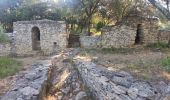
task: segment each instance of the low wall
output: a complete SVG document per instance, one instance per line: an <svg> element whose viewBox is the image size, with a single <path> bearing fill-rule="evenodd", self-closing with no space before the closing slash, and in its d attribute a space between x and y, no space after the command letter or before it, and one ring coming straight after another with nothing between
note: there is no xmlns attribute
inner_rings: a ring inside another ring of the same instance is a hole
<svg viewBox="0 0 170 100"><path fill-rule="evenodd" d="M0 56L6 56L10 54L11 52L11 47L10 43L1 43L0 46Z"/></svg>
<svg viewBox="0 0 170 100"><path fill-rule="evenodd" d="M92 62L87 58L81 58L76 58L74 62L76 67L78 70L83 80L89 88L93 95L95 96L96 100L170 100L170 85L168 85L163 82L161 82L155 85L148 82L137 80L132 77L129 73L123 71L117 72L110 71L101 66L97 65Z"/></svg>
<svg viewBox="0 0 170 100"><path fill-rule="evenodd" d="M50 84L49 80L51 76L50 73L51 68L51 64L47 62L44 61L44 62L40 64L36 64L32 65L32 67L24 72L20 73L17 77L16 82L13 86L0 100L45 100L44 98L46 97L47 85Z"/></svg>
<svg viewBox="0 0 170 100"><path fill-rule="evenodd" d="M100 36L82 36L81 35L80 40L81 47L86 48L94 48L98 47L99 44L98 44L100 41Z"/></svg>
<svg viewBox="0 0 170 100"><path fill-rule="evenodd" d="M170 30L159 30L158 35L158 40L159 42L168 43L168 42L170 38Z"/></svg>
<svg viewBox="0 0 170 100"><path fill-rule="evenodd" d="M104 30L101 36L101 43L102 47L107 48L114 47L118 48L120 47L124 47L132 45L135 43L136 30L134 30L134 29L124 25L122 26L116 26L114 27L109 30L105 29L107 30Z"/></svg>

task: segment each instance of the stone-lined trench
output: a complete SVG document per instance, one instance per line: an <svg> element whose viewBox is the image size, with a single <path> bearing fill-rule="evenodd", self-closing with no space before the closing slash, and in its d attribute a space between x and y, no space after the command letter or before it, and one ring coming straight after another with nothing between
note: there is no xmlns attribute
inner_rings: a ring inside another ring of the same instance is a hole
<svg viewBox="0 0 170 100"><path fill-rule="evenodd" d="M20 75L17 81L10 91L5 94L0 100L170 100L170 83L169 85L163 82L152 83L140 80L137 80L128 73L123 71L116 72L110 71L106 69L102 66L94 63L89 58L85 58L77 55L79 52L78 48L73 50L68 50L57 55L51 58L53 59L48 61L44 61L41 63L32 65L32 67Z"/></svg>

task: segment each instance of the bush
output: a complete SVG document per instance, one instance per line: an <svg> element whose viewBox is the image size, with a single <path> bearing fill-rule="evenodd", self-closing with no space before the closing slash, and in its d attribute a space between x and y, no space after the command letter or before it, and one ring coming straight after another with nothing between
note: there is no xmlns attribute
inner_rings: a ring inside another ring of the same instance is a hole
<svg viewBox="0 0 170 100"><path fill-rule="evenodd" d="M12 58L6 57L0 57L0 78L3 78L8 76L13 75L21 69L21 62L18 61Z"/></svg>
<svg viewBox="0 0 170 100"><path fill-rule="evenodd" d="M4 30L1 24L0 27L0 43L4 43L9 42L9 38L4 32Z"/></svg>
<svg viewBox="0 0 170 100"><path fill-rule="evenodd" d="M170 57L168 57L166 58L161 61L161 65L169 72L170 72Z"/></svg>
<svg viewBox="0 0 170 100"><path fill-rule="evenodd" d="M101 22L98 22L96 26L96 30L98 31L102 30L100 29L105 25Z"/></svg>

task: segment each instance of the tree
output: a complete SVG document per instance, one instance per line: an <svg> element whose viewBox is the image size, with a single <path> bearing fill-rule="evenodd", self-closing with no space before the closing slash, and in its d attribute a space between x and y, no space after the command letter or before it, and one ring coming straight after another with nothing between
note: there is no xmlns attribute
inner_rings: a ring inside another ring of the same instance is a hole
<svg viewBox="0 0 170 100"><path fill-rule="evenodd" d="M90 28L92 16L98 11L99 4L101 0L80 0L78 1L80 5L78 5L79 7L78 6L79 9L77 10L81 11L81 16L84 16L80 18L83 18L85 22L84 25L85 23L85 28L87 28L87 32L89 35L90 31Z"/></svg>
<svg viewBox="0 0 170 100"><path fill-rule="evenodd" d="M165 15L168 20L170 20L170 12L158 2L154 0L148 0L151 4L157 8L163 15Z"/></svg>

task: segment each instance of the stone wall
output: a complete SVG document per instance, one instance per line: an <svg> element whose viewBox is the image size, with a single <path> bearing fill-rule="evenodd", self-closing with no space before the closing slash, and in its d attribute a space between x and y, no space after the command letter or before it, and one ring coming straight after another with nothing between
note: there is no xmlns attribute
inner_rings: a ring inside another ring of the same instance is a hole
<svg viewBox="0 0 170 100"><path fill-rule="evenodd" d="M135 42L136 30L133 29L133 28L123 25L121 26L116 26L108 29L107 27L107 29L103 29L101 37L101 43L102 47L108 48L109 47L124 47L133 45Z"/></svg>
<svg viewBox="0 0 170 100"><path fill-rule="evenodd" d="M80 40L81 47L86 48L95 48L99 46L100 38L101 40L100 36L82 36L81 35Z"/></svg>
<svg viewBox="0 0 170 100"><path fill-rule="evenodd" d="M168 42L170 38L170 30L159 30L158 35L158 40L159 42L168 43Z"/></svg>
<svg viewBox="0 0 170 100"><path fill-rule="evenodd" d="M1 42L0 47L0 56L6 56L10 54L11 52L11 47L10 43L4 43L2 44Z"/></svg>
<svg viewBox="0 0 170 100"><path fill-rule="evenodd" d="M144 39L144 43L152 43L157 42L158 38L157 37L158 31L159 25L158 27L159 19L157 18L150 18L147 16L145 16L145 17L139 14L139 16L135 14L133 15L129 15L129 17L128 17L122 21L122 24L126 25L134 29L135 30L137 30L138 25L141 24L143 29Z"/></svg>
<svg viewBox="0 0 170 100"><path fill-rule="evenodd" d="M5 95L0 98L0 100L46 100L44 99L46 96L47 88L50 83L49 80L51 77L50 73L51 71L51 64L47 61L43 61L43 63L37 64L39 63L32 65L32 67L31 68L23 72L20 72L18 75L15 83L12 87Z"/></svg>
<svg viewBox="0 0 170 100"><path fill-rule="evenodd" d="M5 43L0 43L0 56L7 56L11 54L12 50L12 33L5 33L8 37L9 38L9 42Z"/></svg>
<svg viewBox="0 0 170 100"><path fill-rule="evenodd" d="M100 65L96 65L95 63L91 62L91 60L87 58L77 57L74 61L75 65L79 72L83 80L89 88L92 93L96 99L97 100L170 100L170 86L163 82L160 82L155 84L148 82L134 79L129 73L122 71L116 72L107 70L107 69Z"/></svg>
<svg viewBox="0 0 170 100"><path fill-rule="evenodd" d="M66 30L66 26L65 22L61 21L55 22L57 21L45 20L37 20L35 21L22 21L14 22L13 26L14 34L15 44L15 48L16 54L21 54L19 55L27 54L31 54L33 50L32 49L32 40L31 31L34 26L38 27L40 31L40 41L41 51L42 51L46 54L52 53L53 52L59 49L66 48L67 44L67 38L68 36ZM54 43L57 46L55 47L54 48Z"/></svg>

